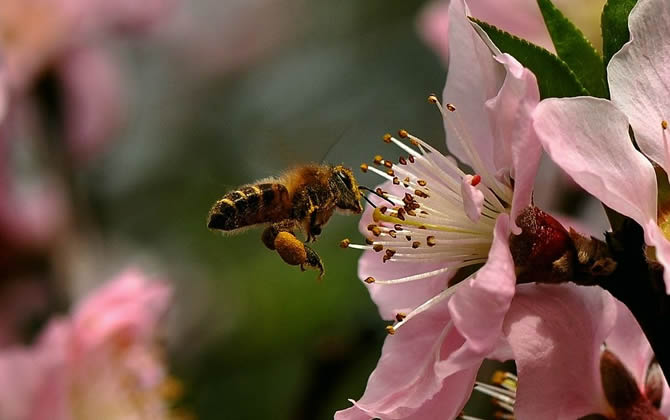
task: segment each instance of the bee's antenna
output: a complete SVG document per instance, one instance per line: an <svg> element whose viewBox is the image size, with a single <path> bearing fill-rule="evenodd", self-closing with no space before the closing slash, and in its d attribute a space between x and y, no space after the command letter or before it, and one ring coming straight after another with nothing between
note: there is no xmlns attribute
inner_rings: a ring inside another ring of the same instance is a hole
<svg viewBox="0 0 670 420"><path fill-rule="evenodd" d="M372 189L365 186L359 186L359 189L365 190L385 200L391 204L391 205L395 206L395 203L382 194L377 191ZM367 196L366 199L367 201Z"/></svg>
<svg viewBox="0 0 670 420"><path fill-rule="evenodd" d="M377 208L377 207L366 195L362 195L362 196L373 208Z"/></svg>

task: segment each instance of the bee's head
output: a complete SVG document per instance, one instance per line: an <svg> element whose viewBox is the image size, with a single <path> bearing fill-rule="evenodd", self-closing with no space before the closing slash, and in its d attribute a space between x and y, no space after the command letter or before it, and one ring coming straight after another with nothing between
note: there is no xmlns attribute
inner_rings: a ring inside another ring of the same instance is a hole
<svg viewBox="0 0 670 420"><path fill-rule="evenodd" d="M339 209L353 212L358 214L362 212L362 208L360 204L361 194L356 179L355 179L352 171L344 166L338 165L333 168L333 173L331 180L335 187L337 192L337 198L336 205Z"/></svg>

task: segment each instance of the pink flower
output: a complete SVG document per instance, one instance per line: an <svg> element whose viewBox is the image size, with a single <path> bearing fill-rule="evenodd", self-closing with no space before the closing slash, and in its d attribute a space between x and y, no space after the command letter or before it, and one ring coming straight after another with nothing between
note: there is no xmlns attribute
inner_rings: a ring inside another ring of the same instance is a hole
<svg viewBox="0 0 670 420"><path fill-rule="evenodd" d="M554 48L540 11L535 0L472 0L468 2L470 15L543 47L553 52ZM605 0L556 0L552 2L584 32L586 37L599 48L601 42L600 27L600 16ZM446 59L448 42L446 26L448 2L443 0L435 0L420 14L419 25L420 32L429 45L433 47L440 56Z"/></svg>
<svg viewBox="0 0 670 420"><path fill-rule="evenodd" d="M658 191L654 169L648 158L660 166L667 174L670 169L669 134L668 126L670 103L670 5L663 0L645 0L638 3L631 12L629 19L631 39L610 61L607 72L612 101L589 97L544 100L534 114L534 127L545 149L552 159L583 188L614 210L633 219L645 230L645 243L656 248L656 259L665 266L664 275L666 290L670 293L670 245L667 238L670 227L670 218L657 204ZM644 155L635 149L628 132L629 123L633 130L637 144Z"/></svg>
<svg viewBox="0 0 670 420"><path fill-rule="evenodd" d="M376 222L366 227L372 236L368 246L349 245L366 250L359 264L359 275L366 282L383 318L398 321L389 331L394 335L387 339L378 366L370 377L365 394L353 407L335 414L338 420L377 417L388 419L415 419L450 418L458 414L470 394L479 365L503 340L503 320L515 293L515 267L509 247L509 235L520 230L512 221L530 204L533 181L541 152L530 126L530 115L540 98L535 77L512 57L502 53L467 20L464 0L453 0L449 10L449 36L454 41L450 47L450 64L443 98L451 103L441 106L433 96L443 116L449 151L474 170L475 174L464 173L453 160L444 156L422 140L401 129L400 137L409 139L416 149L387 134L383 140L397 145L410 155L396 164L379 156L375 160L385 170L364 167L388 179L386 195L388 202L377 200L379 208L366 210L363 223ZM484 266L455 286L448 283L458 269L480 264Z"/></svg>
<svg viewBox="0 0 670 420"><path fill-rule="evenodd" d="M162 283L149 281L139 272L127 271L77 305L72 316L52 321L33 348L16 348L0 353L0 417L9 420L35 420L47 418L58 420L69 420L99 418L114 419L170 419L168 405L160 395L160 387L168 379L157 351L156 335L159 323L165 312L171 293L170 287Z"/></svg>

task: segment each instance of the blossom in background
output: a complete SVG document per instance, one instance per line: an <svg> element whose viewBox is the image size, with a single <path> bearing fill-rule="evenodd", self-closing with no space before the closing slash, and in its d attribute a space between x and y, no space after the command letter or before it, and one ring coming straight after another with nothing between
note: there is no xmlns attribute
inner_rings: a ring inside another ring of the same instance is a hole
<svg viewBox="0 0 670 420"><path fill-rule="evenodd" d="M52 320L34 346L29 348L12 348L0 352L0 417L7 420L35 420L47 418L58 420L103 418L108 419L172 419L162 391L170 382L161 359L157 333L171 296L171 288L162 282L151 281L137 271L128 270L96 291L75 307L71 316Z"/></svg>
<svg viewBox="0 0 670 420"><path fill-rule="evenodd" d="M122 1L114 2L91 0L10 0L4 2L0 15L0 47L7 77L7 84L13 97L24 95L34 87L34 83L46 72L52 71L57 81L61 83L64 96L65 134L70 151L79 163L96 155L121 121L120 109L123 101L117 66L105 50L105 40L129 33L136 33L148 28L162 17L172 2L167 0L155 0L139 2Z"/></svg>
<svg viewBox="0 0 670 420"><path fill-rule="evenodd" d="M670 137L670 72L670 4L664 0L645 0L637 3L629 17L631 40L613 56L607 67L607 74L612 101L589 97L544 100L534 113L534 126L545 149L552 159L582 187L612 209L635 220L645 230L645 243L655 247L655 258L666 267L664 274L666 291L670 292L670 216L667 212L667 202L657 206L658 191L655 171L648 158L668 173L670 169L669 141ZM642 153L636 150L629 135L629 123L633 130L636 142Z"/></svg>
<svg viewBox="0 0 670 420"><path fill-rule="evenodd" d="M546 28L536 0L472 0L468 2L470 15L543 47L554 52L553 44ZM557 0L553 2L585 35L596 48L600 48L602 42L600 31L600 16L605 0ZM448 36L446 25L449 2L444 0L435 0L427 6L421 14L419 20L419 32L427 42L445 61L448 57Z"/></svg>
<svg viewBox="0 0 670 420"><path fill-rule="evenodd" d="M520 231L514 222L530 203L533 183L541 152L530 126L530 115L540 99L535 77L512 57L502 53L467 21L464 0L454 0L449 9L449 37L455 40L450 46L450 64L443 97L449 103L439 107L443 115L449 151L474 170L474 175L461 171L455 162L416 137L404 131L399 136L409 138L416 150L389 135L384 140L397 145L410 155L396 164L379 156L374 159L384 170L363 166L389 179L384 192L393 205L378 201L379 208L365 210L366 229L372 237L367 246L348 245L366 250L359 264L359 274L366 282L383 318L398 321L389 330L393 335L386 340L379 363L369 380L365 394L353 407L336 414L336 419L391 418L452 418L458 414L470 395L477 371L483 359L491 354L502 340L503 321L515 293L516 281L515 268L509 246L510 233ZM454 286L449 281L460 267L482 265L480 269Z"/></svg>

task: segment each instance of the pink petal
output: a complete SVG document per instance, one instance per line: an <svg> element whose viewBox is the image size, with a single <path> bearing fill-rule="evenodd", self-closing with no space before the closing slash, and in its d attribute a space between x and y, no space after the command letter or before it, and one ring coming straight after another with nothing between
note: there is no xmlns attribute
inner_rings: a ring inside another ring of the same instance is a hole
<svg viewBox="0 0 670 420"><path fill-rule="evenodd" d="M494 148L494 158L497 171L511 170L510 174L514 181L514 194L512 204L511 219L514 221L520 212L531 203L533 186L542 153L542 148L532 128L532 113L540 101L540 97L536 79L532 72L522 66L518 61L508 54L501 54L496 57L497 61L504 65L506 72L506 77L497 95L485 102L495 137Z"/></svg>
<svg viewBox="0 0 670 420"><path fill-rule="evenodd" d="M342 420L378 417L386 419L425 419L453 418L462 408L472 391L472 386L481 358L475 364L465 367L449 376L442 376L436 367L441 357L450 355L455 349L462 346L463 338L456 329L451 327L445 301L418 315L392 336L387 336L378 365L370 377L363 397L352 408L336 413L335 419ZM432 407L439 408L439 411L433 411Z"/></svg>
<svg viewBox="0 0 670 420"><path fill-rule="evenodd" d="M443 102L453 104L456 108L457 117L462 119L463 131L467 131L467 135L479 154L486 168L494 168L493 150L493 135L491 127L483 118L487 113L485 101L496 96L505 78L505 68L495 60L489 47L475 30L466 16L464 0L452 0L449 9L449 39L459 40L449 45L449 66L446 83L443 93ZM449 152L467 165L471 163L459 137L449 124L444 123Z"/></svg>
<svg viewBox="0 0 670 420"><path fill-rule="evenodd" d="M575 182L606 205L620 213L630 217L644 227L650 221L656 221L657 191L655 173L652 166L646 158L634 148L628 134L628 122L625 115L610 102L602 99L583 97L563 99L550 99L542 101L533 114L534 127L545 150L554 161L573 178Z"/></svg>
<svg viewBox="0 0 670 420"><path fill-rule="evenodd" d="M483 207L484 200L484 195L482 191L477 188L472 182L474 177L471 175L465 175L461 182L461 195L463 199L464 206L464 210L468 218L474 222L477 222L480 218Z"/></svg>
<svg viewBox="0 0 670 420"><path fill-rule="evenodd" d="M505 331L515 356L519 378L515 411L515 417L523 419L574 419L590 413L604 412L605 406L599 371L600 347L612 328L616 314L616 308L612 296L598 288L576 286L571 284L555 285L538 285L526 284L517 287L517 293L505 321Z"/></svg>
<svg viewBox="0 0 670 420"><path fill-rule="evenodd" d="M666 172L670 172L670 162L667 155L668 132L661 127L662 120L670 121L670 3L666 0L647 0L638 2L631 12L629 19L631 39L611 60L608 66L608 77L612 100L628 116L638 144L644 153L665 169Z"/></svg>
<svg viewBox="0 0 670 420"><path fill-rule="evenodd" d="M503 214L497 218L492 246L486 264L465 284L461 285L449 302L449 309L455 326L466 340L467 351L478 354L482 357L491 352L502 332L503 319L508 310L515 291L516 280L513 261L509 248L510 225L508 216Z"/></svg>
<svg viewBox="0 0 670 420"><path fill-rule="evenodd" d="M438 294L446 288L449 280L456 272L447 272L442 274L416 281L389 285L373 284L366 284L372 299L376 304L383 319L392 320L400 312L407 313L432 297ZM373 251L365 251L359 260L358 271L359 279L364 280L370 276L378 280L390 280L432 271L446 267L441 263L413 263L389 261L382 263L382 253L377 253Z"/></svg>
<svg viewBox="0 0 670 420"><path fill-rule="evenodd" d="M129 344L154 335L156 326L165 312L171 296L171 288L167 285L158 281L150 281L137 270L128 270L98 290L84 301L78 305L73 316L75 332L81 352L91 351L111 339L121 338Z"/></svg>
<svg viewBox="0 0 670 420"><path fill-rule="evenodd" d="M644 386L648 367L654 356L651 347L638 323L630 311L624 304L615 299L617 310L616 322L610 334L606 340L606 345L626 367L633 376L640 387L640 391L644 392Z"/></svg>

